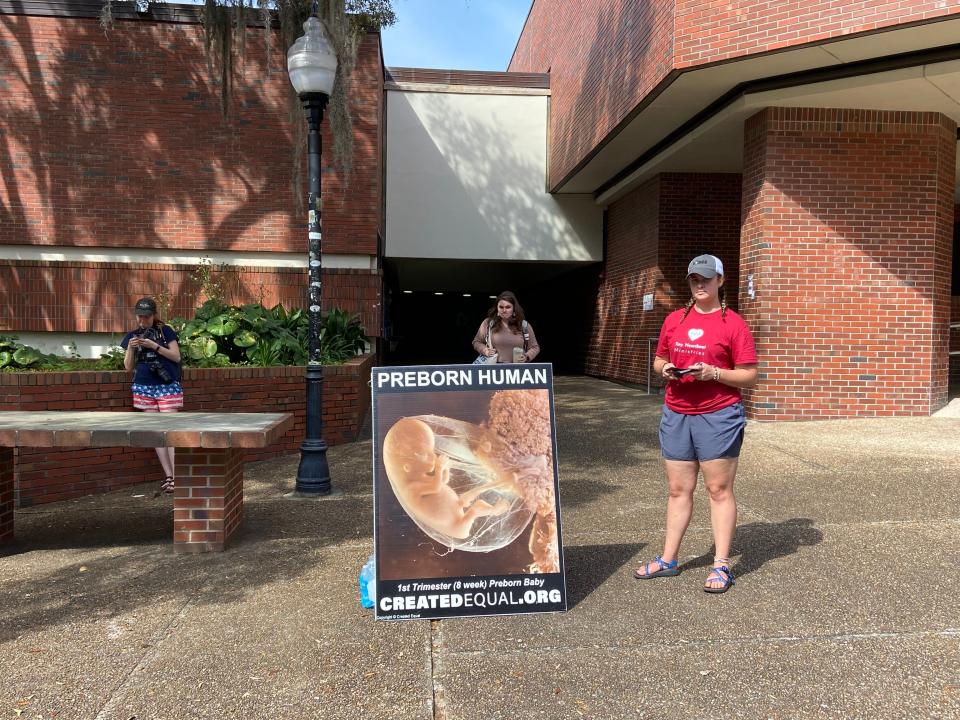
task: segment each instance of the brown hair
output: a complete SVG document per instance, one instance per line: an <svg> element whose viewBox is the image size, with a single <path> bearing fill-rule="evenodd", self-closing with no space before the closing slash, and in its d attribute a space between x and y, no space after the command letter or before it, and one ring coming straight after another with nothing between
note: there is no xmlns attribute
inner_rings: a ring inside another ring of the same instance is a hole
<svg viewBox="0 0 960 720"><path fill-rule="evenodd" d="M512 333L517 334L521 332L522 324L525 319L525 314L514 293L510 291L503 291L497 296L496 301L488 313L487 318L491 333L496 332L502 324L497 308L500 301L507 301L513 305L514 313L508 324Z"/></svg>
<svg viewBox="0 0 960 720"><path fill-rule="evenodd" d="M718 287L718 294L721 306L721 317L724 321L727 307L725 300L725 284ZM684 313L681 319L680 323L682 323L690 312L695 303L695 298L691 297L685 306Z"/></svg>

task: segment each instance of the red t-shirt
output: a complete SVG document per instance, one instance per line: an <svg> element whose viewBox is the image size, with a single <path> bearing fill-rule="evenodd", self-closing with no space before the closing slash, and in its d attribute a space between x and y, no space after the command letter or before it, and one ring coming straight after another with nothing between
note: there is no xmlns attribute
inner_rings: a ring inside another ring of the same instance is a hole
<svg viewBox="0 0 960 720"><path fill-rule="evenodd" d="M683 309L676 310L666 318L662 327L656 352L657 357L666 358L678 368L686 368L701 362L724 369L732 369L737 365L757 364L755 344L749 329L741 316L728 308L723 318L720 310L707 314L700 314L694 306L685 318ZM664 403L673 411L684 414L702 414L717 411L741 401L741 390L715 381L700 381L688 375L668 383Z"/></svg>

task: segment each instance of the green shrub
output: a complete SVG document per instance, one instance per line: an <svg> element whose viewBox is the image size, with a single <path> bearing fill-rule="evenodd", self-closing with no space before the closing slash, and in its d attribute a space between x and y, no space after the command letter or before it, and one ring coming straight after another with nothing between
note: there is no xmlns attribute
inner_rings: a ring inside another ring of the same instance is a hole
<svg viewBox="0 0 960 720"><path fill-rule="evenodd" d="M101 370L124 370L125 351L119 345L113 345L106 352L102 353L99 359L93 361L92 369Z"/></svg>
<svg viewBox="0 0 960 720"><path fill-rule="evenodd" d="M16 336L0 336L0 369L9 372L27 370L52 370L65 369L70 366L68 359L54 354L46 354L32 347L20 343Z"/></svg>
<svg viewBox="0 0 960 720"><path fill-rule="evenodd" d="M346 311L335 308L322 315L320 335L321 360L323 364L339 364L363 351L366 345L366 338L365 329L357 315L350 316Z"/></svg>
<svg viewBox="0 0 960 720"><path fill-rule="evenodd" d="M216 299L210 299L200 307L191 321L176 317L169 324L178 333L184 365L198 367L217 367L233 364L248 364L263 366L306 364L308 357L309 315L299 308L288 312L281 304L269 309L259 304L236 306L226 305ZM358 317L336 308L321 314L321 361L325 364L340 364L364 349L366 338L365 331Z"/></svg>
<svg viewBox="0 0 960 720"><path fill-rule="evenodd" d="M306 364L308 359L309 315L299 308L288 312L281 304L269 309L259 304L236 306L226 305L216 299L211 299L198 308L193 319L173 318L169 324L178 333L183 366L204 368L237 365L269 366ZM125 352L120 346L113 345L96 360L76 358L75 345L70 357L47 354L19 342L15 336L0 336L0 371L123 370ZM365 330L358 317L338 308L322 313L320 330L321 362L326 365L342 363L364 350L366 342Z"/></svg>

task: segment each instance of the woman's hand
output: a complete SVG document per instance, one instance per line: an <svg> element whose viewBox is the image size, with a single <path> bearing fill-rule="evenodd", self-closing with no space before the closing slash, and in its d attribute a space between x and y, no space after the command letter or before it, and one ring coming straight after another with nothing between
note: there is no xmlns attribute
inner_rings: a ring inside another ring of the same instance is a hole
<svg viewBox="0 0 960 720"><path fill-rule="evenodd" d="M159 352L159 350L162 346L155 341L142 338L132 338L127 346L137 348L143 348L154 351Z"/></svg>
<svg viewBox="0 0 960 720"><path fill-rule="evenodd" d="M699 381L705 381L714 380L716 376L715 371L715 367L706 363L697 363L691 367L695 369L692 374L695 379Z"/></svg>
<svg viewBox="0 0 960 720"><path fill-rule="evenodd" d="M664 379L668 381L674 380L678 379L670 372L670 369L675 367L674 363L668 362L662 366L661 374Z"/></svg>
<svg viewBox="0 0 960 720"><path fill-rule="evenodd" d="M486 357L490 357L496 354L496 350L490 347L485 347L483 351L483 353Z"/></svg>
<svg viewBox="0 0 960 720"><path fill-rule="evenodd" d="M132 338L130 341L129 346L137 348L144 348L155 351L159 349L160 345L154 341L141 338Z"/></svg>

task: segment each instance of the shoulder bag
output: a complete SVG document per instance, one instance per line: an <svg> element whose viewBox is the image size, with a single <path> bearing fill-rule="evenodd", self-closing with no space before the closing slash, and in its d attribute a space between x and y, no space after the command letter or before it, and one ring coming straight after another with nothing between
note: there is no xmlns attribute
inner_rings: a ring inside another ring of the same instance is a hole
<svg viewBox="0 0 960 720"><path fill-rule="evenodd" d="M489 356L481 354L474 360L472 364L497 364L498 357L496 352ZM488 348L492 349L491 330L491 324L489 319L487 325L486 339L485 341Z"/></svg>

